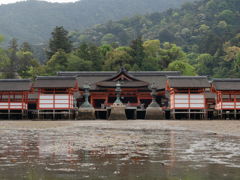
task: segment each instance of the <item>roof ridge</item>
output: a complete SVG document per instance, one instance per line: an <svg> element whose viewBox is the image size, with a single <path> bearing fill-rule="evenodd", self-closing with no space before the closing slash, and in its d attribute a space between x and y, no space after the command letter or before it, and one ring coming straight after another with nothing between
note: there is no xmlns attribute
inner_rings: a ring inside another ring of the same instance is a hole
<svg viewBox="0 0 240 180"><path fill-rule="evenodd" d="M31 82L31 79L0 79L0 82Z"/></svg>
<svg viewBox="0 0 240 180"><path fill-rule="evenodd" d="M197 79L207 79L207 76L167 76L168 79L194 79L192 78Z"/></svg>
<svg viewBox="0 0 240 180"><path fill-rule="evenodd" d="M215 79L213 79L212 82L226 82L224 81L233 82L240 82L240 79L222 79L218 78L220 79L217 78Z"/></svg>
<svg viewBox="0 0 240 180"><path fill-rule="evenodd" d="M55 80L62 79L60 80L67 79L74 79L75 81L76 77L77 76L37 76L36 80Z"/></svg>

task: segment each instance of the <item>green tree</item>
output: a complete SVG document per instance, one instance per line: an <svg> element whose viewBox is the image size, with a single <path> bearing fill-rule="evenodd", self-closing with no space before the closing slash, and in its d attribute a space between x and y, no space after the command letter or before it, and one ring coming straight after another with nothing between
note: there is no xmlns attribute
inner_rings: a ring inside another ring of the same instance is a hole
<svg viewBox="0 0 240 180"><path fill-rule="evenodd" d="M141 69L142 61L143 60L145 55L143 45L142 36L138 36L138 38L134 40L133 39L129 45L130 48L131 46L132 51L130 53L130 57L131 55L135 63L139 64L139 66Z"/></svg>
<svg viewBox="0 0 240 180"><path fill-rule="evenodd" d="M7 61L4 68L3 69L3 77L7 79L14 79L19 68L20 62L20 60L17 54L18 50L18 39L14 38L9 42L8 50L7 48L6 53L9 59L9 61Z"/></svg>
<svg viewBox="0 0 240 180"><path fill-rule="evenodd" d="M87 61L90 60L90 57L88 45L84 42L83 42L74 53L74 55L78 56L79 58Z"/></svg>
<svg viewBox="0 0 240 180"><path fill-rule="evenodd" d="M102 37L101 42L103 44L110 44L114 42L115 42L115 36L113 35L114 34L108 33Z"/></svg>
<svg viewBox="0 0 240 180"><path fill-rule="evenodd" d="M124 31L122 32L120 32L118 38L118 40L121 46L125 46L128 45L129 39L129 38L128 34Z"/></svg>
<svg viewBox="0 0 240 180"><path fill-rule="evenodd" d="M114 51L112 52L108 51L106 55L106 59L103 66L103 70L106 71L117 71L123 66L127 64L128 64L132 67L134 63L132 58L127 52L123 51Z"/></svg>
<svg viewBox="0 0 240 180"><path fill-rule="evenodd" d="M131 69L131 71L140 71L140 69L136 63L135 63Z"/></svg>
<svg viewBox="0 0 240 180"><path fill-rule="evenodd" d="M170 63L167 69L169 71L182 71L182 75L185 76L195 76L197 75L195 71L196 69L194 67L187 63L180 61L175 61L171 63Z"/></svg>
<svg viewBox="0 0 240 180"><path fill-rule="evenodd" d="M39 66L39 64L36 59L33 58L33 53L28 51L23 51L27 49L23 49L22 51L21 49L19 53L18 51L19 60L20 58L20 63L18 71L19 76L24 79L29 78L32 76L32 72L33 68L35 68Z"/></svg>
<svg viewBox="0 0 240 180"><path fill-rule="evenodd" d="M170 63L176 60L180 60L186 57L186 55L182 49L180 48L182 47L178 47L174 44L170 44L169 42L165 42L167 43L164 43L164 49L160 49L159 54L160 58L159 62L162 67L167 68Z"/></svg>
<svg viewBox="0 0 240 180"><path fill-rule="evenodd" d="M34 53L32 48L31 47L28 42L23 42L20 47L20 50L24 52L29 52Z"/></svg>
<svg viewBox="0 0 240 180"><path fill-rule="evenodd" d="M97 47L94 45L92 46L91 46L89 50L90 60L94 66L91 68L95 71L101 71L102 69L103 62L100 57L100 54Z"/></svg>
<svg viewBox="0 0 240 180"><path fill-rule="evenodd" d="M230 24L233 24L234 23L236 18L234 13L230 10L226 10L222 11L220 14L219 12L218 18L220 21L224 21Z"/></svg>
<svg viewBox="0 0 240 180"><path fill-rule="evenodd" d="M60 27L56 26L56 27L51 34L52 36L49 41L49 50L46 51L48 59L49 61L55 53L58 52L59 49L61 49L66 53L70 53L72 50L72 42L70 41L70 37L68 37L68 31L63 28L63 26Z"/></svg>
<svg viewBox="0 0 240 180"><path fill-rule="evenodd" d="M216 8L216 4L214 0L210 0L206 5L206 9L209 10L214 10Z"/></svg>
<svg viewBox="0 0 240 180"><path fill-rule="evenodd" d="M106 59L106 55L108 51L112 52L113 50L111 46L112 45L101 45L99 48L100 58L105 59Z"/></svg>
<svg viewBox="0 0 240 180"><path fill-rule="evenodd" d="M229 7L226 1L222 1L217 7L219 10L223 11L224 10L228 10L229 8Z"/></svg>
<svg viewBox="0 0 240 180"><path fill-rule="evenodd" d="M67 67L68 59L68 54L65 53L63 49L59 49L52 57L47 63L45 67L46 69L46 74L44 75L51 76L56 76L56 72L61 71L66 71Z"/></svg>
<svg viewBox="0 0 240 180"><path fill-rule="evenodd" d="M183 1L185 2L181 5L182 10L190 10L192 6L191 2L187 1Z"/></svg>
<svg viewBox="0 0 240 180"><path fill-rule="evenodd" d="M2 78L6 78L6 73L4 72L6 72L8 67L10 63L10 60L7 55L5 50L0 46L0 67L3 73L2 74L0 77ZM3 35L0 35L0 44L5 41L3 40L5 39Z"/></svg>
<svg viewBox="0 0 240 180"><path fill-rule="evenodd" d="M148 40L143 43L143 45L145 56L151 56L156 58L157 57L159 52L161 48L160 47L160 42L157 38L157 40Z"/></svg>
<svg viewBox="0 0 240 180"><path fill-rule="evenodd" d="M202 54L198 56L197 59L197 64L195 65L196 69L196 73L199 75L212 75L213 63L213 56L212 56L209 54Z"/></svg>
<svg viewBox="0 0 240 180"><path fill-rule="evenodd" d="M86 61L82 59L81 59L77 56L71 54L70 56L69 54L67 65L67 71L91 71L92 69L93 63L90 61Z"/></svg>
<svg viewBox="0 0 240 180"><path fill-rule="evenodd" d="M163 69L159 66L158 61L158 59L157 58L152 56L149 56L144 58L141 70L144 71L158 71Z"/></svg>

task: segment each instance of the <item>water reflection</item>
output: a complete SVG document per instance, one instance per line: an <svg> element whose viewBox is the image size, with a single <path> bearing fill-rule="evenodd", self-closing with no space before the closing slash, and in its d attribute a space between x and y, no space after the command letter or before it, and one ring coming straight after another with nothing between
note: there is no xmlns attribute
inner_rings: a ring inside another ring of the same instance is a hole
<svg viewBox="0 0 240 180"><path fill-rule="evenodd" d="M12 130L4 129L0 134L0 179L52 179L50 180L61 179L164 179L234 179L240 179L240 143L238 137L220 135L212 133L201 133L189 131L173 130L142 130L113 128L89 127L80 127L62 128L55 130Z"/></svg>

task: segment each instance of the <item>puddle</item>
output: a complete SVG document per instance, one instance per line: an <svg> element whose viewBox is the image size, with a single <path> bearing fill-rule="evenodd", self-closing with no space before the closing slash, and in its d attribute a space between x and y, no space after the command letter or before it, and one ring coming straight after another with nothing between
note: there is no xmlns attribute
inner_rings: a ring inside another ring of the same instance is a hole
<svg viewBox="0 0 240 180"><path fill-rule="evenodd" d="M238 137L213 133L205 133L181 130L172 130L148 128L128 127L118 126L113 124L106 126L106 123L101 125L83 126L74 126L56 129L37 129L33 130L15 129L14 130L4 129L0 135L0 179L31 179L35 180L44 179L48 180L63 179L129 179L133 180L138 179L217 179L240 179L240 141Z"/></svg>

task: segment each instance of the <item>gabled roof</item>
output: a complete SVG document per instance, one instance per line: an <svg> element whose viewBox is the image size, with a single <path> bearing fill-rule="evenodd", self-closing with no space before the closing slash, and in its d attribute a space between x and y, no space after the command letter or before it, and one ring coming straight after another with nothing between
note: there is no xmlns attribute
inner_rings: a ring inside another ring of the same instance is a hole
<svg viewBox="0 0 240 180"><path fill-rule="evenodd" d="M207 78L207 76L168 76L168 79L167 79L169 87L172 88L209 88L211 87L209 82Z"/></svg>
<svg viewBox="0 0 240 180"><path fill-rule="evenodd" d="M76 77L74 76L38 76L33 86L35 88L77 88L77 84Z"/></svg>
<svg viewBox="0 0 240 180"><path fill-rule="evenodd" d="M32 84L31 79L0 79L0 91L32 91Z"/></svg>
<svg viewBox="0 0 240 180"><path fill-rule="evenodd" d="M96 83L97 88L98 87L105 88L115 88L118 80L121 84L121 88L145 88L147 89L150 84L147 82L140 80L136 78L132 75L128 73L124 67L120 67L122 68L115 74L109 78L106 79L102 81Z"/></svg>
<svg viewBox="0 0 240 180"><path fill-rule="evenodd" d="M57 76L80 76L91 77L95 76L100 77L110 77L116 74L116 71L66 71L62 72L57 72ZM127 72L135 77L140 76L157 76L161 75L172 76L181 76L181 71L129 71Z"/></svg>
<svg viewBox="0 0 240 180"><path fill-rule="evenodd" d="M212 82L212 84L215 90L218 91L240 91L240 79L213 79Z"/></svg>
<svg viewBox="0 0 240 180"><path fill-rule="evenodd" d="M64 72L57 72L57 76L76 76L79 88L82 89L86 82L87 81L91 88L89 89L93 90L97 89L97 83L113 77L116 77L114 76L120 72L112 71L77 71L69 72L71 71L66 71ZM132 78L139 79L137 80L148 82L150 87L153 81L155 81L158 90L159 89L165 89L167 77L165 76L181 76L181 71L129 71L127 72L131 78Z"/></svg>

